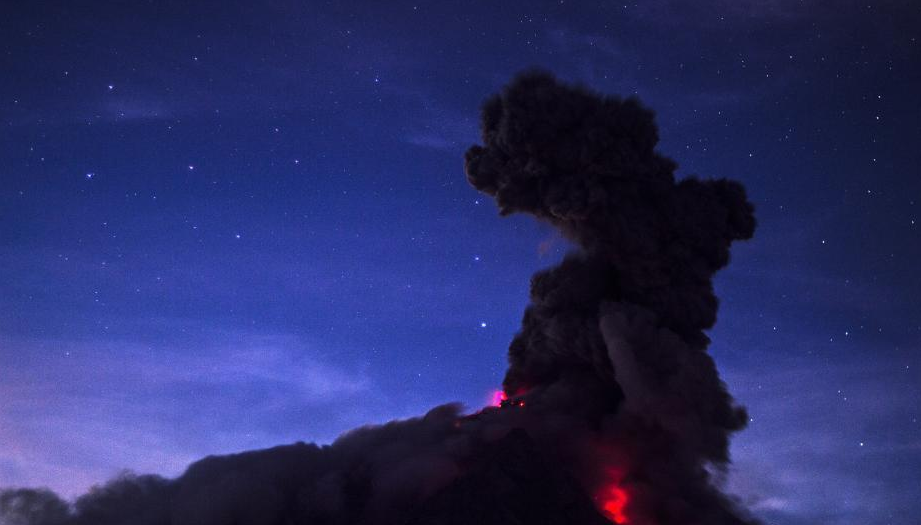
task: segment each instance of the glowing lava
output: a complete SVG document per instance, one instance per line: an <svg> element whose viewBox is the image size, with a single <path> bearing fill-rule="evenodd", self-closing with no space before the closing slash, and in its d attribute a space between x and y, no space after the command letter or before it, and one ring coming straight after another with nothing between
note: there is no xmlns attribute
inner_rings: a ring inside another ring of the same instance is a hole
<svg viewBox="0 0 921 525"><path fill-rule="evenodd" d="M599 496L601 512L612 522L620 525L630 523L625 513L625 508L628 502L629 498L627 491L617 485L613 485L604 488Z"/></svg>
<svg viewBox="0 0 921 525"><path fill-rule="evenodd" d="M498 390L491 393L489 406L502 408L515 406L520 407L524 407L526 403L524 399L517 398L513 399L509 399L508 395L503 391ZM516 396L522 395L525 391L520 391Z"/></svg>
<svg viewBox="0 0 921 525"><path fill-rule="evenodd" d="M500 407L508 399L507 395L504 391L500 390L496 390L491 394L490 399L490 405L496 407Z"/></svg>

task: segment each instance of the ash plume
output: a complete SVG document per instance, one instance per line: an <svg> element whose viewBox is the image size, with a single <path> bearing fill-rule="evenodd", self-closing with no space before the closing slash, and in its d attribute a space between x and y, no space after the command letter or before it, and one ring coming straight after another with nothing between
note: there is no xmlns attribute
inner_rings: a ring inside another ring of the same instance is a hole
<svg viewBox="0 0 921 525"><path fill-rule="evenodd" d="M501 214L528 213L556 227L578 247L558 265L535 274L521 329L511 342L501 404L465 416L455 404L437 407L423 417L353 430L326 447L302 443L197 461L178 479L127 475L96 488L70 504L45 490L19 489L0 492L0 525L196 525L565 523L661 525L758 523L719 488L718 477L729 461L729 436L745 426L747 414L729 395L707 350L709 340L704 332L716 322L717 302L712 285L713 274L728 263L731 242L750 238L756 224L742 185L725 179L675 178L676 163L655 151L658 135L652 112L633 99L605 96L561 83L545 72L526 72L485 103L482 112L482 143L467 150L464 167L471 185L495 198Z"/></svg>
<svg viewBox="0 0 921 525"><path fill-rule="evenodd" d="M712 285L713 274L728 263L731 242L751 238L756 224L742 185L728 180L675 179L676 163L654 151L659 138L652 113L636 100L602 96L582 88L563 85L547 74L535 72L521 75L500 94L487 100L482 114L482 144L466 152L466 171L471 185L495 198L502 214L525 212L552 224L580 247L559 265L534 275L521 330L511 343L504 388L507 393L526 392L553 412L580 413L598 430L600 439L629 456L622 484L634 490L633 513L641 523L742 523L729 500L708 483L708 468L726 465L730 434L744 427L748 416L729 396L706 349L709 341L703 331L716 323L717 302Z"/></svg>

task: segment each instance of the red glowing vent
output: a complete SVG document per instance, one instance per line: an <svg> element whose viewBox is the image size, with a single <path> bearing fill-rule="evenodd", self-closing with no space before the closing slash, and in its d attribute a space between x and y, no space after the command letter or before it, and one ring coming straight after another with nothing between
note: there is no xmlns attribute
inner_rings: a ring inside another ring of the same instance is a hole
<svg viewBox="0 0 921 525"><path fill-rule="evenodd" d="M620 486L612 485L603 489L598 498L602 513L612 522L620 525L630 523L625 511L629 499L628 492Z"/></svg>

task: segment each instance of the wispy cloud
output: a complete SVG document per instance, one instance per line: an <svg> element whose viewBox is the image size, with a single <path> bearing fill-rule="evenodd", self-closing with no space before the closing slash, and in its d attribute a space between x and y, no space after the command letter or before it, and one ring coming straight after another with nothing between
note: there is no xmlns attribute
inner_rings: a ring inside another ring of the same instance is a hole
<svg viewBox="0 0 921 525"><path fill-rule="evenodd" d="M176 108L170 106L164 101L154 98L132 98L118 97L106 100L102 104L102 113L107 119L120 121L131 120L165 120L178 117Z"/></svg>
<svg viewBox="0 0 921 525"><path fill-rule="evenodd" d="M165 347L134 342L28 340L0 339L0 422L0 486L51 484L53 489L69 496L84 491L90 484L102 482L125 467L168 475L177 475L190 461L206 455L274 445L299 439L327 441L355 424L354 416L371 418L360 402L374 387L363 371L336 366L298 338L284 335L226 334L207 347Z"/></svg>
<svg viewBox="0 0 921 525"><path fill-rule="evenodd" d="M737 23L744 23L747 19L753 23L768 20L795 20L814 15L817 8L822 7L820 3L808 0L719 0L707 3L690 3L677 0L667 0L659 2L645 2L636 4L628 10L628 14L665 26L689 25L698 26L715 25L727 20Z"/></svg>
<svg viewBox="0 0 921 525"><path fill-rule="evenodd" d="M417 134L411 134L406 138L406 142L413 145L426 148L441 150L451 150L456 148L459 146L457 141L451 140L440 134L436 133L421 133Z"/></svg>
<svg viewBox="0 0 921 525"><path fill-rule="evenodd" d="M889 512L909 513L911 509L896 509L896 503L905 500L891 488L906 486L906 467L912 464L921 465L921 454L907 452L917 445L917 423L912 423L914 407L921 393L911 372L896 358L883 357L873 348L865 348L866 359L843 363L829 362L822 358L798 358L796 362L766 361L766 366L758 370L725 367L727 381L737 396L746 404L753 419L749 428L738 435L733 444L734 464L728 487L763 518L774 523L796 523L804 521L827 523L884 523L873 519ZM902 423L883 428L882 421Z"/></svg>

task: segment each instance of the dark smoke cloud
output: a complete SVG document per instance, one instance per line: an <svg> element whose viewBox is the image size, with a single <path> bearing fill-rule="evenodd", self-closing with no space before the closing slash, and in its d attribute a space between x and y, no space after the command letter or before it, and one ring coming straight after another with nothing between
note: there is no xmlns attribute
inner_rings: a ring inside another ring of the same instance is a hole
<svg viewBox="0 0 921 525"><path fill-rule="evenodd" d="M64 521L69 513L68 505L55 494L47 490L21 489L16 489L0 492L0 522L4 525L52 525Z"/></svg>
<svg viewBox="0 0 921 525"><path fill-rule="evenodd" d="M731 242L752 237L756 221L742 185L728 180L675 179L676 163L654 151L659 137L651 112L634 99L602 96L581 88L562 85L549 75L538 72L520 76L500 94L486 101L483 112L483 145L470 148L465 156L468 179L476 188L495 197L501 213L527 212L554 225L581 248L558 266L534 275L522 329L510 346L510 366L503 385L508 392L591 390L593 398L587 406L583 397L571 396L548 400L556 409L572 414L574 400L591 420L601 423L613 442L630 451L628 483L634 485L640 500L634 506L635 513L650 523L740 523L730 502L709 484L707 466L723 467L728 460L729 434L744 427L748 416L729 396L706 349L709 341L703 331L716 323L717 302L712 285L713 274L728 263Z"/></svg>
<svg viewBox="0 0 921 525"><path fill-rule="evenodd" d="M652 112L635 100L602 96L582 88L563 85L544 72L522 74L483 106L481 146L471 146L466 155L467 178L477 189L494 196L502 214L525 212L553 225L579 247L558 265L534 275L521 329L510 345L503 406L464 416L455 405L439 406L421 418L358 429L323 447L303 443L197 461L178 479L125 475L67 504L50 492L24 489L0 492L0 525L228 525L445 523L602 523L627 520L636 525L755 524L719 487L716 479L728 461L729 436L746 425L746 412L732 401L706 349L709 341L704 331L716 321L717 301L711 284L714 273L728 263L730 243L751 237L756 222L742 186L729 180L674 179L675 163L654 151L658 138Z"/></svg>

